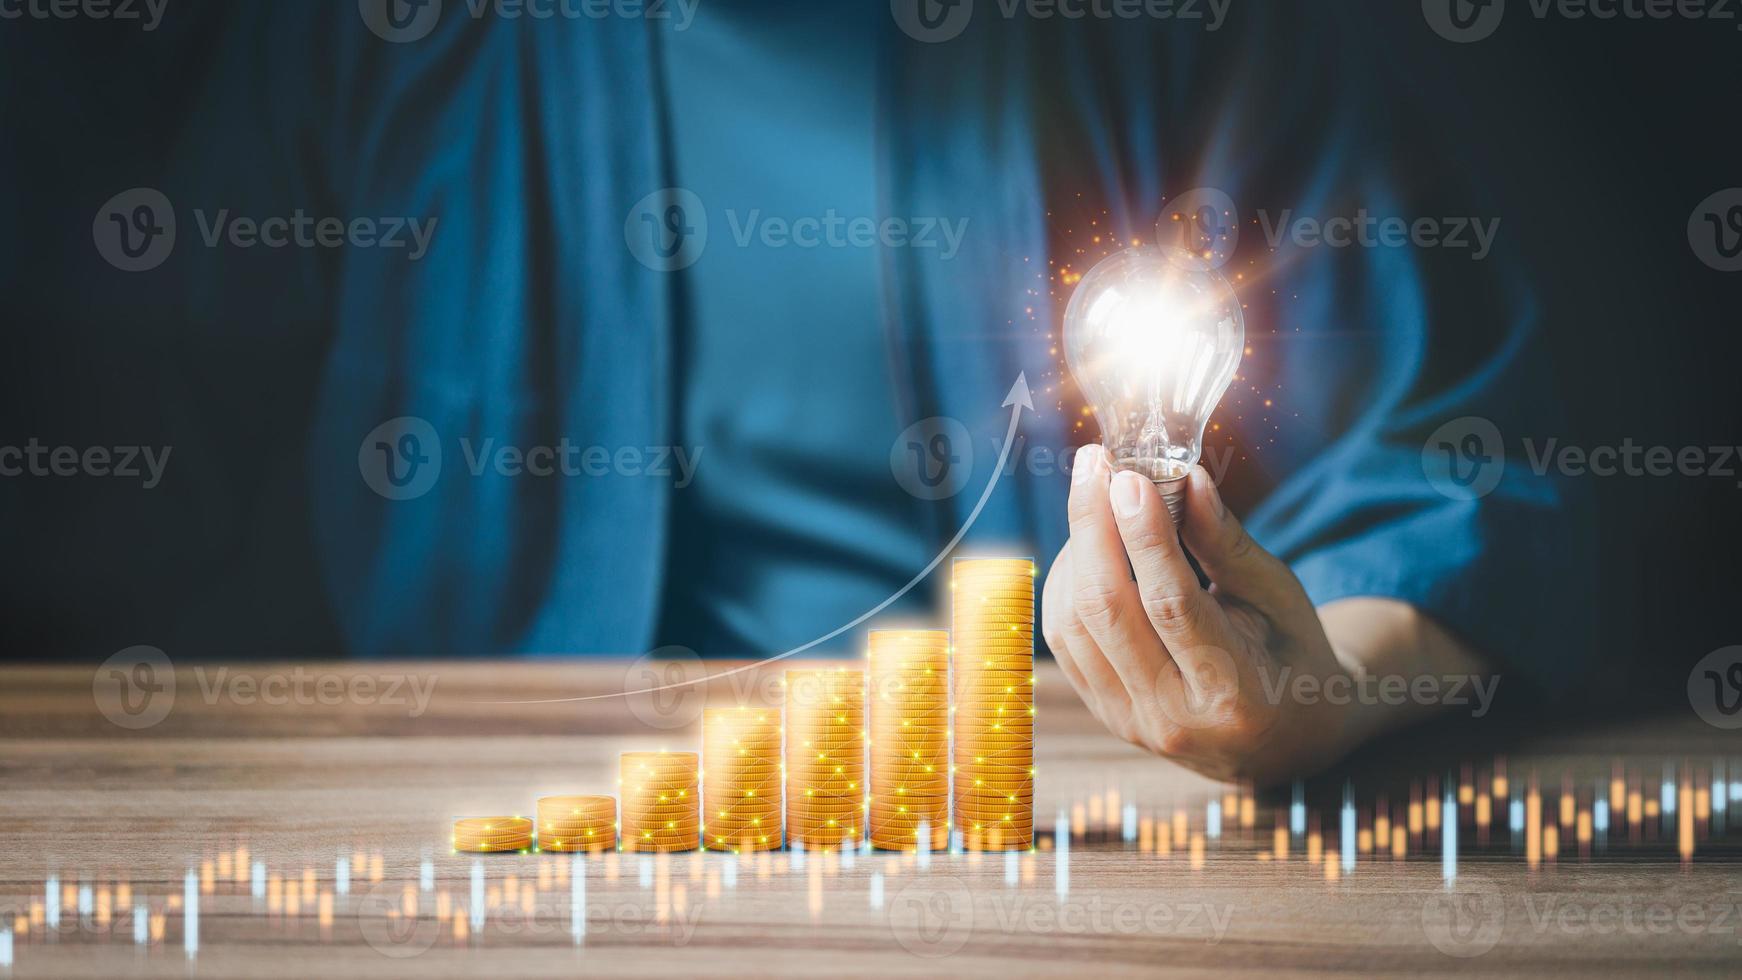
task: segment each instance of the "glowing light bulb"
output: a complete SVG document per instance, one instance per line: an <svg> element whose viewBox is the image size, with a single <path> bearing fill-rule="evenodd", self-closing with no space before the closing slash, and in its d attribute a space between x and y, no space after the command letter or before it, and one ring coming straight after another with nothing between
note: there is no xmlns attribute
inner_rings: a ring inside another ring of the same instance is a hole
<svg viewBox="0 0 1742 980"><path fill-rule="evenodd" d="M1157 246L1137 246L1115 253L1092 267L1076 286L1064 318L1067 363L1100 423L1104 444L1116 468L1135 471L1156 482L1177 527L1183 516L1185 477L1200 458L1207 420L1234 377L1244 349L1244 322L1238 299L1231 285L1202 258L1184 250Z"/></svg>

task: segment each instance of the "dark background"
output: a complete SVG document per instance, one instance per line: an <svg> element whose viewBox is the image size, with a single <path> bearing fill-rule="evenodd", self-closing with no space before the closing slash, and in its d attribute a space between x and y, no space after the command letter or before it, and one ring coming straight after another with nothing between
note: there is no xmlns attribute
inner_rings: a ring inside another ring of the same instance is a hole
<svg viewBox="0 0 1742 980"><path fill-rule="evenodd" d="M319 593L303 471L307 418L330 331L311 269L286 262L251 268L260 301L246 316L215 316L202 293L217 285L167 276L131 280L100 262L91 245L91 215L115 191L114 162L124 158L137 186L176 186L188 146L205 146L208 164L232 152L224 132L200 132L191 108L234 68L233 3L174 1L156 33L117 23L0 21L0 183L0 284L5 352L0 358L0 445L174 445L170 479L150 494L120 480L0 478L0 655L10 660L94 660L202 621L205 655L346 655ZM1350 107L1396 134L1389 148L1431 213L1501 216L1502 256L1539 295L1551 373L1529 396L1555 400L1562 429L1536 435L1578 445L1726 446L1742 442L1742 388L1737 382L1742 274L1710 270L1692 253L1684 231L1692 209L1715 190L1742 185L1736 99L1742 88L1742 36L1735 22L1536 19L1516 0L1498 34L1475 45L1451 45L1426 30L1415 2L1339 2L1336 16L1312 17L1285 3L1236 2L1227 27L1196 40L1199 70L1268 73L1258 82L1279 93L1334 77L1362 95ZM1742 587L1736 556L1742 499L1738 477L1582 478L1578 515L1592 550L1569 557L1568 582L1594 566L1596 585L1579 597L1589 622L1567 624L1574 664L1585 642L1671 681L1647 688L1668 695L1695 659L1742 636L1734 617ZM1288 33L1285 55L1256 64L1241 55L1253 32ZM312 51L306 85L331 84ZM1312 129L1317 119L1281 115L1274 126ZM1468 261L1461 256L1426 254L1423 263ZM1436 187L1470 189L1434 202ZM1592 648L1593 669L1614 669Z"/></svg>

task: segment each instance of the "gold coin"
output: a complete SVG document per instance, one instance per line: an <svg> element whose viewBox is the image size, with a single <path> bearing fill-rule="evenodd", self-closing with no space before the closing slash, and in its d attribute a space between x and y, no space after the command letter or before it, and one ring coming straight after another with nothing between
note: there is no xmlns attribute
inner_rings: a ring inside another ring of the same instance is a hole
<svg viewBox="0 0 1742 980"><path fill-rule="evenodd" d="M495 838L483 839L460 836L453 838L454 849L467 850L518 850L530 846L531 836L526 834L516 838Z"/></svg>
<svg viewBox="0 0 1742 980"><path fill-rule="evenodd" d="M977 751L980 747L1008 748L1013 744L1034 744L1033 719L1019 714L1006 714L1002 718L962 719L958 723L953 753L959 760L966 751Z"/></svg>
<svg viewBox="0 0 1742 980"><path fill-rule="evenodd" d="M974 558L958 558L952 560L951 572L952 578L967 574L980 572L995 573L1008 571L1030 573L1036 569L1037 564L1034 558L1025 556Z"/></svg>
<svg viewBox="0 0 1742 980"><path fill-rule="evenodd" d="M917 781L927 781L935 779L947 779L949 774L949 763L947 758L934 763L901 766L891 765L887 767L873 768L869 775L874 785L879 784L892 784L900 780Z"/></svg>
<svg viewBox="0 0 1742 980"><path fill-rule="evenodd" d="M953 801L954 810L959 814L970 816L982 817L1024 810L1032 811L1034 803L1033 790L1030 788L1024 791L1006 796L970 796L958 793Z"/></svg>
<svg viewBox="0 0 1742 980"><path fill-rule="evenodd" d="M620 765L643 765L658 769L674 767L694 766L700 760L695 752L641 752L624 752L620 754Z"/></svg>
<svg viewBox="0 0 1742 980"><path fill-rule="evenodd" d="M455 842L452 849L457 852L470 853L494 853L517 852L530 850L532 845L530 839L516 844L507 845L487 844L474 844L459 842Z"/></svg>
<svg viewBox="0 0 1742 980"><path fill-rule="evenodd" d="M631 842L646 844L683 844L688 843L693 847L693 841L699 838L700 830L699 825L660 833L650 833L643 831L633 833L625 832L619 835L619 843L626 845Z"/></svg>
<svg viewBox="0 0 1742 980"><path fill-rule="evenodd" d="M1034 768L1032 746L1027 744L999 747L981 747L971 750L961 750L955 757L954 764L958 777L973 778L984 772L1026 770Z"/></svg>
<svg viewBox="0 0 1742 980"><path fill-rule="evenodd" d="M909 806L948 798L950 791L947 781L929 784L896 783L878 790L870 795L871 805Z"/></svg>
<svg viewBox="0 0 1742 980"><path fill-rule="evenodd" d="M833 813L862 808L865 800L864 794L858 793L852 795L832 796L798 796L787 799L785 804L787 813L811 813L824 812Z"/></svg>
<svg viewBox="0 0 1742 980"><path fill-rule="evenodd" d="M538 836L553 838L595 838L615 835L616 829L614 824L586 827L541 827L538 832Z"/></svg>
<svg viewBox="0 0 1742 980"><path fill-rule="evenodd" d="M711 839L703 841L702 846L705 850L727 853L737 853L767 851L777 850L784 846L781 840L776 837L766 840L730 841L719 841Z"/></svg>

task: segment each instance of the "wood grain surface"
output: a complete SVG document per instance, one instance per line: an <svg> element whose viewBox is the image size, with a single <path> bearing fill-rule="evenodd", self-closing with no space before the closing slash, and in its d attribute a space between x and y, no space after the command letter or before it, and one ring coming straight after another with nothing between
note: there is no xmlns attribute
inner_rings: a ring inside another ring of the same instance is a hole
<svg viewBox="0 0 1742 980"><path fill-rule="evenodd" d="M1163 855L1120 841L1113 813L1069 846L1068 890L1060 896L1056 850L1020 855L1011 886L1003 855L934 855L923 869L913 855L808 856L799 868L786 853L735 862L736 887L723 883L729 858L714 854L650 860L644 887L640 858L451 854L445 841L454 815L531 812L538 795L614 791L619 751L698 747L700 707L777 693L778 670L745 671L681 694L538 704L497 703L620 693L699 669L695 664L596 662L178 666L168 714L140 731L114 724L119 681L81 668L0 669L0 931L12 929L12 976L316 976L731 975L792 976L1267 975L1302 973L1638 976L1734 972L1742 959L1742 882L1734 833L1705 825L1693 860L1678 857L1671 833L1579 854L1569 839L1558 858L1531 869L1498 829L1484 846L1464 827L1455 887L1447 890L1437 838L1423 840L1405 860L1367 854L1334 881L1292 841L1287 861L1269 854L1289 794L1259 793L1251 827L1231 815L1196 863L1183 839ZM1536 773L1553 797L1564 773L1582 785L1635 765L1650 793L1666 757L1706 765L1742 754L1737 738L1688 717L1508 736L1497 746L1438 728L1396 740L1310 785L1307 802L1335 848L1337 800L1347 779L1360 799L1408 797L1409 786L1472 762L1484 773L1501 750L1515 784ZM1099 729L1055 670L1043 666L1038 676L1037 823L1050 832L1055 814L1119 792L1119 803L1165 822L1182 809L1194 835L1205 831L1206 805L1228 790L1126 746ZM315 879L297 914L270 909L235 868L200 893L197 956L184 952L184 877L241 849L281 881ZM491 901L484 928L458 939L435 905L469 909L475 873ZM51 876L73 897L56 930L29 922ZM130 910L114 899L122 883L162 926L162 938L136 947ZM574 868L586 873L584 942L570 932ZM352 861L349 894L338 894L338 860ZM114 906L106 917L77 907L100 896ZM395 916L409 888L414 916ZM418 885L427 861L433 887Z"/></svg>

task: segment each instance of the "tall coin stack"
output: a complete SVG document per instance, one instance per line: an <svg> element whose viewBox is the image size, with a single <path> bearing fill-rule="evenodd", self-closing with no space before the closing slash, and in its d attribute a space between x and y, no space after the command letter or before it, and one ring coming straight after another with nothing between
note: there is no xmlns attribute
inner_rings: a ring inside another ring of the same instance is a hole
<svg viewBox="0 0 1742 980"><path fill-rule="evenodd" d="M703 846L712 850L739 852L773 850L782 846L781 803L781 727L778 709L740 707L707 709L704 714L703 753Z"/></svg>
<svg viewBox="0 0 1742 980"><path fill-rule="evenodd" d="M696 752L625 752L620 757L621 847L624 852L671 852L697 849L700 841L699 761Z"/></svg>
<svg viewBox="0 0 1742 980"><path fill-rule="evenodd" d="M874 630L869 633L870 768L869 837L874 847L893 850L917 850L920 826L927 827L928 850L941 851L947 847L949 826L949 632L940 630Z"/></svg>
<svg viewBox="0 0 1742 980"><path fill-rule="evenodd" d="M811 850L836 850L846 841L853 846L861 839L864 827L866 787L866 724L864 671L840 669L785 672L786 783L786 831L789 844Z"/></svg>
<svg viewBox="0 0 1742 980"><path fill-rule="evenodd" d="M952 571L952 596L954 776L954 818L965 848L980 850L1026 849L1033 845L1034 736L1033 647L1035 565L1031 559L956 559Z"/></svg>
<svg viewBox="0 0 1742 980"><path fill-rule="evenodd" d="M602 851L615 849L617 840L616 800L610 796L590 795L566 795L539 798L536 803L538 847L541 851L552 852Z"/></svg>

